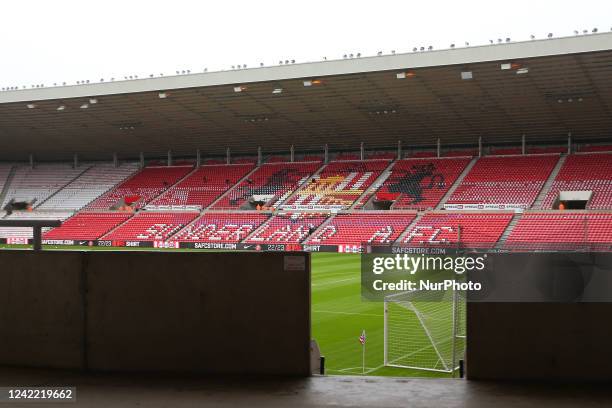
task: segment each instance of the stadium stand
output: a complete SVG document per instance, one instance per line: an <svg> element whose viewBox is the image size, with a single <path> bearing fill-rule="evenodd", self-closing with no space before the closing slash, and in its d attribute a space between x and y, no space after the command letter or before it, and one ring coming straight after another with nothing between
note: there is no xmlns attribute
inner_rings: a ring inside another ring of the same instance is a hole
<svg viewBox="0 0 612 408"><path fill-rule="evenodd" d="M199 210L207 207L222 194L232 187L249 172L254 168L254 164L237 164L233 165L208 165L202 166L146 206L147 209L158 210L183 209Z"/></svg>
<svg viewBox="0 0 612 408"><path fill-rule="evenodd" d="M260 213L250 212L244 212L236 213L228 213L222 212L205 214L173 236L171 241L188 242L219 242L238 243L244 239L268 219L268 216Z"/></svg>
<svg viewBox="0 0 612 408"><path fill-rule="evenodd" d="M130 213L116 212L97 213L91 212L83 212L77 214L63 222L62 226L57 228L52 229L43 235L43 239L48 240L94 240L102 236L131 217Z"/></svg>
<svg viewBox="0 0 612 408"><path fill-rule="evenodd" d="M281 208L295 210L320 210L347 209L358 199L389 165L389 160L373 160L371 161L360 161L332 162L325 167L322 172L300 188Z"/></svg>
<svg viewBox="0 0 612 408"><path fill-rule="evenodd" d="M371 194L375 200L381 201L388 200L393 201L392 209L433 209L446 193L461 174L470 161L470 158L454 158L450 159L406 159L396 162L392 169L391 175L385 181L375 194ZM359 201L363 203L370 197L365 197Z"/></svg>
<svg viewBox="0 0 612 408"><path fill-rule="evenodd" d="M1 218L9 220L60 220L62 221L70 217L74 213L66 211L55 211L51 212L47 211L40 211L36 210L31 212L23 211L18 211L8 216L3 213ZM0 238L7 238L9 244L12 243L27 243L25 242L19 242L19 239L28 239L33 237L33 229L29 227L0 227ZM43 233L49 230L48 228L43 228Z"/></svg>
<svg viewBox="0 0 612 408"><path fill-rule="evenodd" d="M536 155L534 156L493 156L481 157L460 184L446 203L444 208L459 209L465 204L492 204L504 208L518 207L523 208L530 208L549 176L555 165L559 159L559 155Z"/></svg>
<svg viewBox="0 0 612 408"><path fill-rule="evenodd" d="M586 205L586 209L608 209L612 208L612 153L593 153L591 154L577 154L568 156L556 177L551 188L541 206L542 209L551 209L558 197L560 191L592 191L592 197Z"/></svg>
<svg viewBox="0 0 612 408"><path fill-rule="evenodd" d="M408 227L415 217L416 213L393 213L383 212L381 213L364 213L338 214L329 222L308 239L307 244L312 244L335 245L339 244L348 245L359 245L363 243L391 243L395 241L404 230Z"/></svg>
<svg viewBox="0 0 612 408"><path fill-rule="evenodd" d="M164 241L177 232L198 216L198 213L192 212L150 212L142 211L135 215L126 222L102 237L105 240L153 241Z"/></svg>
<svg viewBox="0 0 612 408"><path fill-rule="evenodd" d="M434 246L457 245L460 240L462 247L485 248L493 248L502 235L513 217L513 213L461 213L434 212L426 214L412 227L410 231L401 238L401 243L417 246Z"/></svg>
<svg viewBox="0 0 612 408"><path fill-rule="evenodd" d="M13 199L17 201L31 201L36 198L35 206L43 202L52 195L72 181L87 169L87 167L82 167L75 169L71 166L66 164L41 164L33 168L27 165L23 165L15 167L15 171L7 189L5 197L1 206L3 209L7 203Z"/></svg>
<svg viewBox="0 0 612 408"><path fill-rule="evenodd" d="M175 166L171 167L147 167L91 203L84 209L89 210L107 210L117 205L122 201L128 203L132 203L134 208L142 208L150 201L172 186L179 180L187 175L194 168L190 166Z"/></svg>
<svg viewBox="0 0 612 408"><path fill-rule="evenodd" d="M579 211L575 212L565 211L525 212L505 242L506 249L529 250L544 250L548 249L563 250L577 250L584 246L588 246L596 250L612 250L612 212L591 212Z"/></svg>
<svg viewBox="0 0 612 408"><path fill-rule="evenodd" d="M250 243L285 244L303 242L309 235L313 233L318 226L326 220L327 215L318 213L302 213L280 212L265 223L252 234L245 242Z"/></svg>
<svg viewBox="0 0 612 408"><path fill-rule="evenodd" d="M75 211L85 206L104 193L136 172L138 168L136 163L125 163L115 168L112 164L97 164L92 166L77 178L70 183L39 206L38 209L45 210L71 210Z"/></svg>
<svg viewBox="0 0 612 408"><path fill-rule="evenodd" d="M245 180L232 189L212 207L216 209L237 209L248 203L252 199L264 203L265 206L272 206L276 207L312 175L320 166L320 162L296 162L294 163L269 163L261 166Z"/></svg>

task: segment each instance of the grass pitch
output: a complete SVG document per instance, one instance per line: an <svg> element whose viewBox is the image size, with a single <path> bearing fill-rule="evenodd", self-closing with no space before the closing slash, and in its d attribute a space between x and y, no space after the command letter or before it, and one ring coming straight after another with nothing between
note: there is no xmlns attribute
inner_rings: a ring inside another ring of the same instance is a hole
<svg viewBox="0 0 612 408"><path fill-rule="evenodd" d="M318 342L321 352L325 356L326 373L332 375L364 375L420 377L450 377L450 374L390 367L383 367L383 338L384 337L383 302L370 302L361 300L360 277L360 254L321 253L312 253L312 337ZM362 367L362 347L358 338L365 328L367 336L365 362L365 371ZM422 331L416 317L412 324L416 333Z"/></svg>

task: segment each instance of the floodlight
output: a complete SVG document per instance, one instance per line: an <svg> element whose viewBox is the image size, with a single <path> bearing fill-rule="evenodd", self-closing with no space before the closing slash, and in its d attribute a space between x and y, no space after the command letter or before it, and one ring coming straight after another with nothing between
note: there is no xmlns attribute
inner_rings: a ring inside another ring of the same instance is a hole
<svg viewBox="0 0 612 408"><path fill-rule="evenodd" d="M521 68L516 71L517 75L524 74L525 74L529 72L529 69L526 67L522 68Z"/></svg>
<svg viewBox="0 0 612 408"><path fill-rule="evenodd" d="M237 86L233 88L234 92L237 93L241 92L247 89L246 86Z"/></svg>
<svg viewBox="0 0 612 408"><path fill-rule="evenodd" d="M37 106L35 104L31 103L26 105L28 109L33 109ZM1 89L4 90L4 89L5 88Z"/></svg>
<svg viewBox="0 0 612 408"><path fill-rule="evenodd" d="M98 102L99 101L95 98L90 98L89 100L89 104L97 104Z"/></svg>
<svg viewBox="0 0 612 408"><path fill-rule="evenodd" d="M397 79L405 79L406 77L406 73L404 72L399 72L401 73L397 73L396 76Z"/></svg>
<svg viewBox="0 0 612 408"><path fill-rule="evenodd" d="M511 63L502 63L501 66L501 70L507 70L511 69L512 66Z"/></svg>
<svg viewBox="0 0 612 408"><path fill-rule="evenodd" d="M168 94L165 92L159 92L158 95L159 98L162 99L163 99L167 98Z"/></svg>
<svg viewBox="0 0 612 408"><path fill-rule="evenodd" d="M80 107L80 109L86 109L90 106L86 103L84 105L83 103Z"/></svg>
<svg viewBox="0 0 612 408"><path fill-rule="evenodd" d="M58 106L56 110L59 111L63 111L65 109L65 105L61 105L59 106Z"/></svg>
<svg viewBox="0 0 612 408"><path fill-rule="evenodd" d="M303 83L304 87L308 87L312 86L312 81L310 80L307 80L303 81Z"/></svg>
<svg viewBox="0 0 612 408"><path fill-rule="evenodd" d="M470 71L462 71L461 74L461 79L464 80L469 80L473 79L473 73Z"/></svg>
<svg viewBox="0 0 612 408"><path fill-rule="evenodd" d="M275 94L281 94L283 92L283 88L276 88L274 89L273 89L272 93Z"/></svg>

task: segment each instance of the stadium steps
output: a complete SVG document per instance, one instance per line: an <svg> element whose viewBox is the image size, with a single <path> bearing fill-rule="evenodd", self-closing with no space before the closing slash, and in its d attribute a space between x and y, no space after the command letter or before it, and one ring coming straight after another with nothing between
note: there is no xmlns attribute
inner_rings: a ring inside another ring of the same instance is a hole
<svg viewBox="0 0 612 408"><path fill-rule="evenodd" d="M167 237L164 242L171 242L173 237L179 234L184 230L190 227L198 221L203 217L205 213L204 212L200 212L200 214L182 228Z"/></svg>
<svg viewBox="0 0 612 408"><path fill-rule="evenodd" d="M122 222L117 225L116 226L100 236L95 239L98 240L104 236L115 232L115 231L121 227L125 224L132 219L135 214L136 213L132 213L132 215L127 218Z"/></svg>
<svg viewBox="0 0 612 408"><path fill-rule="evenodd" d="M3 203L10 186L11 183L16 171L16 167L15 166L11 166L9 173L6 179L1 192L0 193L0 203ZM1 212L3 210L1 209L0 209Z"/></svg>
<svg viewBox="0 0 612 408"><path fill-rule="evenodd" d="M425 214L425 212L419 212L413 220L406 228L398 237L394 242L394 243L401 244L402 241L407 234L418 224Z"/></svg>
<svg viewBox="0 0 612 408"><path fill-rule="evenodd" d="M369 195L373 195L384 183L389 177L392 173L392 169L396 161L392 160L384 171L380 175L371 185L370 187L365 190L362 194L349 208L351 210L355 208L359 204L360 204L363 199ZM362 209L365 205L370 199L362 204Z"/></svg>
<svg viewBox="0 0 612 408"><path fill-rule="evenodd" d="M49 200L56 195L65 188L71 184L80 177L91 168L94 166L88 166L84 168L85 169L73 178L67 183L56 191L50 195L45 199L35 205L34 208L37 208Z"/></svg>
<svg viewBox="0 0 612 408"><path fill-rule="evenodd" d="M315 229L316 230L302 241L305 243L307 243L311 237L316 235L317 233L321 231L334 220L337 214L331 214L328 218Z"/></svg>
<svg viewBox="0 0 612 408"><path fill-rule="evenodd" d="M500 249L503 248L507 239L510 235L522 216L522 213L515 213L512 218L510 222L499 239L495 247L496 249Z"/></svg>
<svg viewBox="0 0 612 408"><path fill-rule="evenodd" d="M438 204L436 205L435 209L438 210L444 209L444 205L447 201L453 195L455 191L462 183L464 179L474 166L478 160L480 156L475 156L468 164L460 175L455 181L453 185L440 200Z"/></svg>
<svg viewBox="0 0 612 408"><path fill-rule="evenodd" d="M289 201L295 195L313 178L317 176L326 168L327 164L323 163L320 168L309 177L302 183L296 187L292 193L288 195L285 199L280 202L275 203L274 207L278 209L279 208L281 208L284 203Z"/></svg>
<svg viewBox="0 0 612 408"><path fill-rule="evenodd" d="M153 202L159 198L163 195L168 191L173 188L184 180L189 177L198 170L198 166L194 166L194 168L190 171L183 177L177 180L174 184L170 185L162 191L156 196L152 198L144 205L143 209L145 209L148 204ZM139 172L134 173L132 177L136 176ZM127 179L123 181L126 181L130 179ZM119 185L124 182L122 182L117 185Z"/></svg>
<svg viewBox="0 0 612 408"><path fill-rule="evenodd" d="M235 183L234 182L233 186L223 193L221 194L214 200L204 209L203 208L203 212L209 209L211 209L235 188L237 188L240 184L246 180L251 177L251 175L259 169L261 165L256 165L253 169Z"/></svg>
<svg viewBox="0 0 612 408"><path fill-rule="evenodd" d="M270 217L258 227L256 228L242 240L240 241L241 243L248 242L251 238L252 237L259 233L259 231L265 228L273 219L276 212L271 212L261 211L261 213L266 214L270 214Z"/></svg>
<svg viewBox="0 0 612 408"><path fill-rule="evenodd" d="M556 178L564 164L567 158L567 155L562 155L553 169L549 176L549 177L543 186L532 206L532 208L537 208L539 209L546 198Z"/></svg>

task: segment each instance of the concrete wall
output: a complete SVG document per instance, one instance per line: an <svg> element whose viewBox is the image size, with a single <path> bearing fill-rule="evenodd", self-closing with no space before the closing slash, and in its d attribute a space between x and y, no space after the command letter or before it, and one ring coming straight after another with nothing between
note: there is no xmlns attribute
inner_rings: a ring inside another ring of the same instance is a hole
<svg viewBox="0 0 612 408"><path fill-rule="evenodd" d="M0 251L0 345L0 364L73 368L116 371L153 371L305 375L309 374L310 308L310 266L308 254L254 253L95 252L30 252ZM304 263L304 268L285 268L286 256L298 256Z"/></svg>
<svg viewBox="0 0 612 408"><path fill-rule="evenodd" d="M468 307L467 331L468 335L467 348L467 373L469 379L553 380L582 381L612 381L610 366L612 359L612 326L609 321L612 314L612 303L470 303Z"/></svg>

